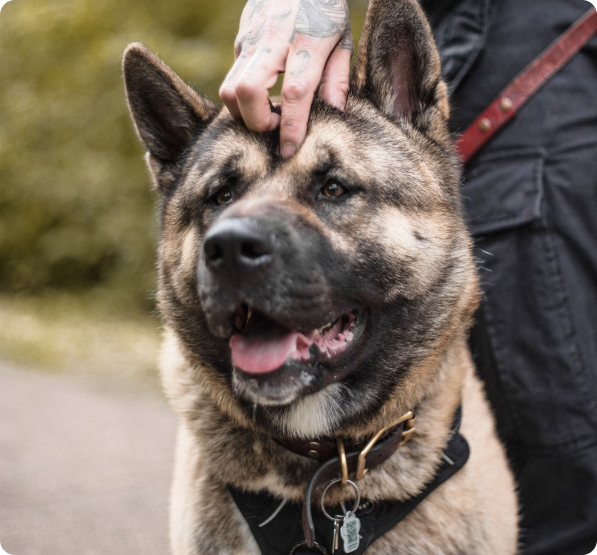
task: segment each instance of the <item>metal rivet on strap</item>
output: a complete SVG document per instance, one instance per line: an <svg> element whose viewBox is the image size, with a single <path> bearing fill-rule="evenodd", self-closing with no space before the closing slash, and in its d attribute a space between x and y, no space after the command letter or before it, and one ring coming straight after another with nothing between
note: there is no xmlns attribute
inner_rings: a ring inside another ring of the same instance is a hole
<svg viewBox="0 0 597 555"><path fill-rule="evenodd" d="M492 122L487 118L482 118L484 119L481 119L478 125L478 128L481 133L485 133L489 131L490 130L492 126Z"/></svg>
<svg viewBox="0 0 597 555"><path fill-rule="evenodd" d="M511 99L507 97L502 97L499 103L499 108L502 112L506 113L509 112L513 109L513 103Z"/></svg>
<svg viewBox="0 0 597 555"><path fill-rule="evenodd" d="M308 453L308 456L315 459L319 459L320 458L320 454L318 451L314 450L310 450Z"/></svg>

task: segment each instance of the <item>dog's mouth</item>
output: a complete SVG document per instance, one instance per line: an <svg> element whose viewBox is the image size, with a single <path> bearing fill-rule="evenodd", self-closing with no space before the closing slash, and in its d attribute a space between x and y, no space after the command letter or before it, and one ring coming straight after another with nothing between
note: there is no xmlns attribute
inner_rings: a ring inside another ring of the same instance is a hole
<svg viewBox="0 0 597 555"><path fill-rule="evenodd" d="M239 333L235 333L230 340L232 360L235 367L250 374L263 374L275 371L289 361L305 362L311 364L336 362L347 354L355 338L354 329L357 323L358 314L356 310L341 315L331 322L317 329L305 330L292 330L264 314L247 307L238 307L235 316L235 324Z"/></svg>
<svg viewBox="0 0 597 555"><path fill-rule="evenodd" d="M342 314L324 326L312 329L292 329L260 311L244 306L237 308L235 315L235 332L229 341L234 372L234 382L237 393L255 403L270 405L284 405L300 396L315 392L341 379L350 371L351 361L365 329L366 318L363 312L353 310Z"/></svg>

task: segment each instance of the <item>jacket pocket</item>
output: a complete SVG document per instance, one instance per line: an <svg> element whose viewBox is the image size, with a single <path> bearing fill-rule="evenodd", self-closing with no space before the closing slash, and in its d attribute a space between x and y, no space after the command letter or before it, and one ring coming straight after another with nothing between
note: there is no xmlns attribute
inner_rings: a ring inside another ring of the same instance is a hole
<svg viewBox="0 0 597 555"><path fill-rule="evenodd" d="M497 416L505 440L538 452L573 449L594 439L596 426L595 416L589 409L590 404L587 371L578 345L554 238L544 216L543 189L544 153L538 149L494 152L480 157L468 173L462 191L464 212L470 231L474 238L484 294L483 317L493 356L494 369L482 362L479 371L485 379L488 393L494 407L502 413Z"/></svg>

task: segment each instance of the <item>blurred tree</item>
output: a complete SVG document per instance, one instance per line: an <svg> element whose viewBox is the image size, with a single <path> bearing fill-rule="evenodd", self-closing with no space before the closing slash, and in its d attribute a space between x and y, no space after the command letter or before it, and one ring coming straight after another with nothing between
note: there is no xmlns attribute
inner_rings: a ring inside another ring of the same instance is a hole
<svg viewBox="0 0 597 555"><path fill-rule="evenodd" d="M7 292L38 293L59 290L96 293L116 306L146 308L153 305L154 273L154 246L158 232L153 206L155 200L142 159L142 151L129 120L121 79L120 62L123 50L130 41L143 41L190 83L216 99L219 85L233 61L233 43L244 1L177 0L166 2L154 0L13 0L1 10L0 25L0 290ZM352 1L355 36L362 25L364 1Z"/></svg>

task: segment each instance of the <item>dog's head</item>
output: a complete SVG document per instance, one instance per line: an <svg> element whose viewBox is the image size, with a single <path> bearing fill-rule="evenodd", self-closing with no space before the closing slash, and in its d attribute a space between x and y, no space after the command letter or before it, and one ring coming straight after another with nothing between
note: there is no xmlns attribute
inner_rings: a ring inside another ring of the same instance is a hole
<svg viewBox="0 0 597 555"><path fill-rule="evenodd" d="M468 239L460 213L459 172L447 126L448 104L438 56L428 24L415 0L371 2L353 73L352 89L344 113L315 100L312 108L307 139L294 157L280 159L277 132L257 135L189 87L143 45L133 44L125 52L124 69L129 104L138 132L148 151L147 162L162 196L162 232L159 261L161 310L213 400L238 419L256 423L271 433L310 436L361 423L391 404L397 410L410 408L431 378L429 362L465 327L476 303L476 280Z"/></svg>

